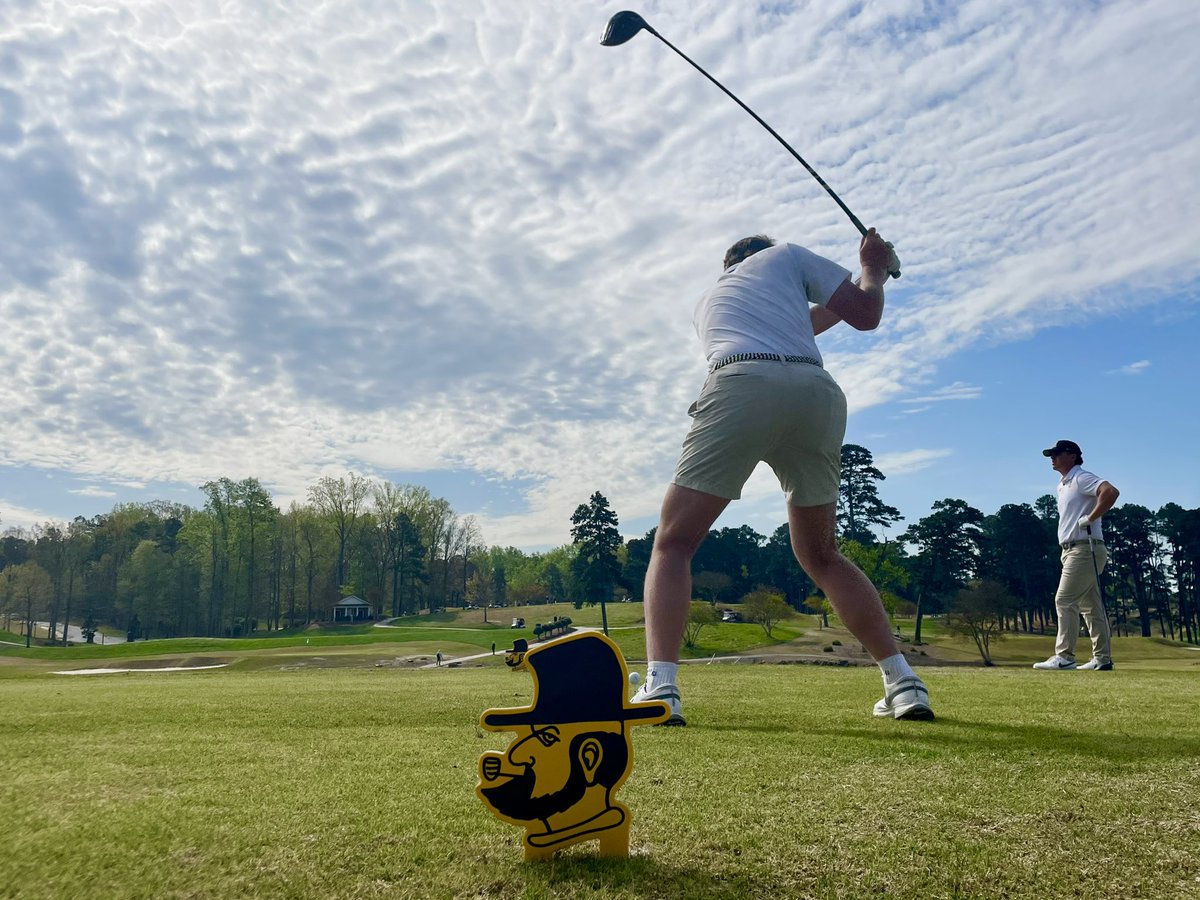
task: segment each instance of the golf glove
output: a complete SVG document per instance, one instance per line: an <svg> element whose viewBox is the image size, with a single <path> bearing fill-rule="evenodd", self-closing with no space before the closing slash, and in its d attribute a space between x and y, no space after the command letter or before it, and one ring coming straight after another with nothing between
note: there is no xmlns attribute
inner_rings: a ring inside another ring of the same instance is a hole
<svg viewBox="0 0 1200 900"><path fill-rule="evenodd" d="M1087 514L1083 514L1079 519L1077 523L1077 527L1086 531L1090 528L1091 520Z"/></svg>
<svg viewBox="0 0 1200 900"><path fill-rule="evenodd" d="M887 270L890 276L894 278L899 278L901 274L901 264L892 243L888 241L887 245L889 252L889 260L887 266Z"/></svg>

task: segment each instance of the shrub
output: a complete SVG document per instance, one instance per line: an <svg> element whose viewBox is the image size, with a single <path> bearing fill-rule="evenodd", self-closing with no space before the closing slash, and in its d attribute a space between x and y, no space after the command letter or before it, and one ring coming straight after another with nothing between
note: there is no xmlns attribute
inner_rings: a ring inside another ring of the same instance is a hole
<svg viewBox="0 0 1200 900"><path fill-rule="evenodd" d="M692 604L684 634L684 643L687 648L695 648L700 632L705 626L719 624L722 617L712 605L706 603Z"/></svg>
<svg viewBox="0 0 1200 900"><path fill-rule="evenodd" d="M772 635L773 628L779 621L791 617L794 612L781 595L763 588L759 588L741 599L743 613L750 621L760 625L769 639Z"/></svg>

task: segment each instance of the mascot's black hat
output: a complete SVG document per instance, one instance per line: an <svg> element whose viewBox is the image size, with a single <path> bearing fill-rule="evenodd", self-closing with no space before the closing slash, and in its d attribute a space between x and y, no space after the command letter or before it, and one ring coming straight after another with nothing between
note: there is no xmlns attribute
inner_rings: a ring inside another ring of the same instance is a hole
<svg viewBox="0 0 1200 900"><path fill-rule="evenodd" d="M610 640L595 632L582 632L544 645L528 652L523 661L533 674L535 693L532 707L488 710L480 717L483 727L502 730L510 726L537 724L541 725L595 722L664 720L670 711L663 701L629 704L626 698L626 671L618 650Z"/></svg>

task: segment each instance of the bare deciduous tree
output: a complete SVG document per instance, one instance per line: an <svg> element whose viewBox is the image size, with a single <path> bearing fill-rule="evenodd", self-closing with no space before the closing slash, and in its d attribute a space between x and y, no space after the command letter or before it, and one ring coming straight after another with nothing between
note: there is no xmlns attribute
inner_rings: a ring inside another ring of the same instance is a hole
<svg viewBox="0 0 1200 900"><path fill-rule="evenodd" d="M346 548L370 487L369 479L350 471L344 478L323 477L309 491L309 498L319 512L331 519L337 535L338 545L336 576L339 589L346 581Z"/></svg>

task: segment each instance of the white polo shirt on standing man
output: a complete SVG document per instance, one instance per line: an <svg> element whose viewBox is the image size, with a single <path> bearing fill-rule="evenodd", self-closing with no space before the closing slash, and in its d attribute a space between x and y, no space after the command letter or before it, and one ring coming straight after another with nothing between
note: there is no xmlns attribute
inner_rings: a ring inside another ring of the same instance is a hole
<svg viewBox="0 0 1200 900"><path fill-rule="evenodd" d="M1091 539L1095 541L1103 541L1101 518L1097 518L1091 525L1090 536L1085 528L1079 526L1079 520L1093 509L1098 488L1103 481L1092 473L1077 465L1061 478L1057 488L1058 524L1058 540L1060 545Z"/></svg>

